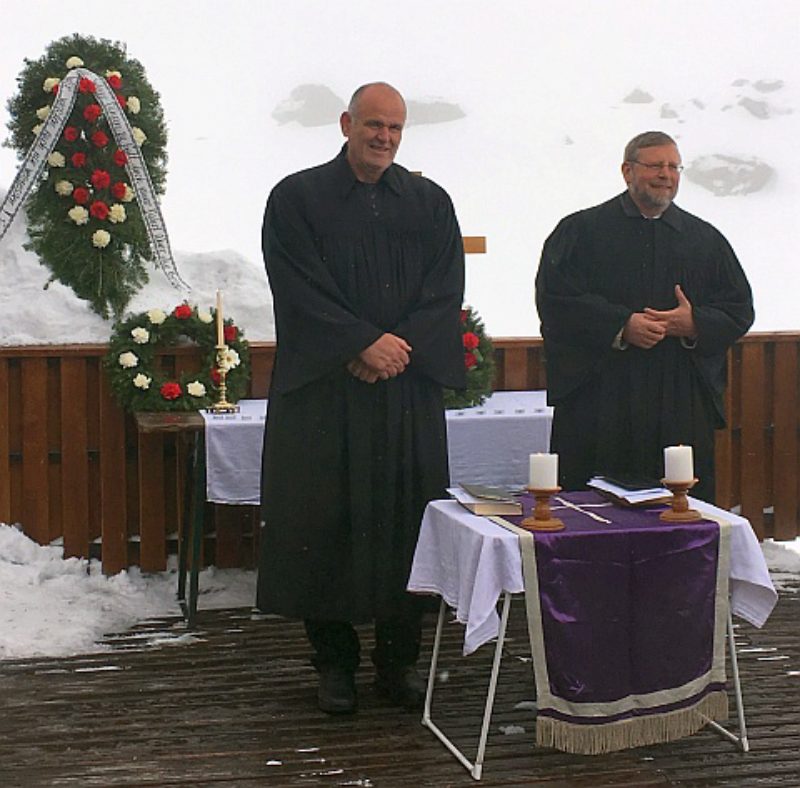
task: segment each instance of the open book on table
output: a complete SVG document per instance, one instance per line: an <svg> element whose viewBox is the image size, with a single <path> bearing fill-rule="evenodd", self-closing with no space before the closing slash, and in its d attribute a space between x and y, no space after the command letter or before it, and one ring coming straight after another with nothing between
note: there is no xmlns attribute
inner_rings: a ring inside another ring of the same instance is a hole
<svg viewBox="0 0 800 788"><path fill-rule="evenodd" d="M517 515L522 514L522 505L512 494L509 490L499 487L480 485L463 484L458 487L448 488L448 493L467 509L474 514L486 516L497 515Z"/></svg>
<svg viewBox="0 0 800 788"><path fill-rule="evenodd" d="M600 476L594 476L587 482L588 486L618 502L630 506L642 506L668 502L672 496L671 491L652 480L636 480L622 479L618 480L610 477Z"/></svg>

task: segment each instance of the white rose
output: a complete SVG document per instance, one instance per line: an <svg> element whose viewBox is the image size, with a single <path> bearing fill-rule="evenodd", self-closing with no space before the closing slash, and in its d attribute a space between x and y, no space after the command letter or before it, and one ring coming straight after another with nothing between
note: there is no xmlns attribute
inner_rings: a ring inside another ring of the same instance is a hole
<svg viewBox="0 0 800 788"><path fill-rule="evenodd" d="M32 128L32 132L34 136L38 136L40 134L43 127L42 124L38 124Z"/></svg>
<svg viewBox="0 0 800 788"><path fill-rule="evenodd" d="M123 202L130 202L134 199L135 195L135 191L129 184L125 184L125 195L121 198Z"/></svg>
<svg viewBox="0 0 800 788"><path fill-rule="evenodd" d="M238 366L240 362L240 358L236 350L231 348L228 348L219 363L220 368L228 371Z"/></svg>
<svg viewBox="0 0 800 788"><path fill-rule="evenodd" d="M132 134L136 144L140 147L143 145L147 138L143 131L137 127L132 127Z"/></svg>
<svg viewBox="0 0 800 788"><path fill-rule="evenodd" d="M147 312L148 319L150 320L151 324L158 325L162 324L165 320L167 316L163 310L159 308L154 308Z"/></svg>
<svg viewBox="0 0 800 788"><path fill-rule="evenodd" d="M78 68L84 65L84 61L79 57L75 56L70 56L72 57L68 58L65 64L68 69Z"/></svg>
<svg viewBox="0 0 800 788"><path fill-rule="evenodd" d="M131 114L139 114L141 107L140 100L135 96L129 96L127 100L127 108Z"/></svg>
<svg viewBox="0 0 800 788"><path fill-rule="evenodd" d="M199 320L203 323L207 324L213 322L213 317L210 311L206 310L198 310L197 316Z"/></svg>
<svg viewBox="0 0 800 788"><path fill-rule="evenodd" d="M133 380L133 384L137 387L144 390L148 389L151 383L152 379L146 375L142 373L138 373Z"/></svg>
<svg viewBox="0 0 800 788"><path fill-rule="evenodd" d="M51 109L50 105L46 105L41 107L36 111L36 115L39 120L45 120L49 116Z"/></svg>
<svg viewBox="0 0 800 788"><path fill-rule="evenodd" d="M109 244L111 239L111 235L106 231L101 229L96 231L92 236L92 242L95 247L100 248L105 248Z"/></svg>
<svg viewBox="0 0 800 788"><path fill-rule="evenodd" d="M89 222L89 212L83 206L77 205L68 211L68 217L77 225L83 225Z"/></svg>
<svg viewBox="0 0 800 788"><path fill-rule="evenodd" d="M66 180L60 180L55 183L54 187L57 194L61 196L68 196L72 193L74 188L72 183Z"/></svg>
<svg viewBox="0 0 800 788"><path fill-rule="evenodd" d="M134 353L127 351L120 354L118 358L118 363L124 368L132 368L137 366L139 362L138 358Z"/></svg>
<svg viewBox="0 0 800 788"><path fill-rule="evenodd" d="M135 343L140 344L144 344L148 343L150 336L149 331L142 327L137 327L131 330L131 335Z"/></svg>
<svg viewBox="0 0 800 788"><path fill-rule="evenodd" d="M115 76L121 78L121 72L114 70L107 70L105 73L106 80L107 79Z"/></svg>
<svg viewBox="0 0 800 788"><path fill-rule="evenodd" d="M52 167L64 167L66 162L65 157L61 153L57 151L52 151L48 156L47 160L48 164Z"/></svg>
<svg viewBox="0 0 800 788"><path fill-rule="evenodd" d="M206 395L206 390L205 385L196 380L191 382L187 386L187 391L189 395L196 397L202 397Z"/></svg>
<svg viewBox="0 0 800 788"><path fill-rule="evenodd" d="M61 80L58 78L51 77L44 80L43 85L43 91L46 93L51 93L53 90L53 88L59 85Z"/></svg>
<svg viewBox="0 0 800 788"><path fill-rule="evenodd" d="M120 204L113 204L110 208L108 218L113 223L123 223L126 219L126 212L124 207Z"/></svg>

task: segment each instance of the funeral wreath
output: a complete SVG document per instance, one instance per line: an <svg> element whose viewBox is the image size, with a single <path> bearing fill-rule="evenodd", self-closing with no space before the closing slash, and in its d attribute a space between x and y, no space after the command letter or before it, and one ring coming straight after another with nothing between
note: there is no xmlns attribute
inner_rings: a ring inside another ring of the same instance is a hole
<svg viewBox="0 0 800 788"><path fill-rule="evenodd" d="M140 150L155 195L164 194L166 129L158 95L149 84L141 63L128 57L122 44L74 34L51 43L39 60L27 60L18 78L18 93L8 101L10 138L6 145L15 149L22 160L35 143L51 148L42 178L34 187L26 205L30 241L28 245L51 270L51 278L70 286L80 298L86 299L99 315L120 317L131 298L148 279L145 262L153 258L137 195L126 168L129 156L112 133L110 116L122 112L130 129L130 145ZM81 73L72 109L62 128L46 122L58 97L60 84L73 69L85 69L98 77L94 81ZM104 80L102 95L117 99L101 99L97 80Z"/></svg>
<svg viewBox="0 0 800 788"><path fill-rule="evenodd" d="M469 305L461 310L461 327L467 383L466 389L462 391L444 389L444 401L446 409L461 409L482 404L491 393L494 371L493 348L491 341L486 334L483 323L476 311Z"/></svg>
<svg viewBox="0 0 800 788"><path fill-rule="evenodd" d="M217 336L214 310L203 310L183 302L168 313L158 307L136 314L115 325L105 363L114 393L122 407L129 411L189 411L207 407L217 401L220 381L216 348ZM224 322L224 336L227 351L220 365L226 370L227 401L234 404L246 393L250 372L249 346L240 328L228 317ZM200 347L201 363L199 369L178 374L167 374L159 363L159 351L191 342Z"/></svg>

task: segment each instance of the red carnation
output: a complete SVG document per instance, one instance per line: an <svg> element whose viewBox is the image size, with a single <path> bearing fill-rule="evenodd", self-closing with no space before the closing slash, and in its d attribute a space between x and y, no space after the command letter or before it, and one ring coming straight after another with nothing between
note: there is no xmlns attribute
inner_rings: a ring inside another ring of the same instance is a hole
<svg viewBox="0 0 800 788"><path fill-rule="evenodd" d="M122 85L122 81L119 75L114 74L107 77L107 82L114 90L118 90Z"/></svg>
<svg viewBox="0 0 800 788"><path fill-rule="evenodd" d="M96 199L91 205L89 211L91 216L100 220L105 220L109 214L109 209L105 202Z"/></svg>
<svg viewBox="0 0 800 788"><path fill-rule="evenodd" d="M127 162L127 156L123 150L117 149L113 156L114 163L118 166L123 167Z"/></svg>
<svg viewBox="0 0 800 788"><path fill-rule="evenodd" d="M94 132L91 136L91 140L94 145L99 148L103 148L108 144L109 140L108 136L103 132L98 130Z"/></svg>
<svg viewBox="0 0 800 788"><path fill-rule="evenodd" d="M467 351L464 355L465 368L469 369L476 366L478 362L476 357L471 351Z"/></svg>
<svg viewBox="0 0 800 788"><path fill-rule="evenodd" d="M176 307L173 312L173 316L179 319L188 319L192 314L192 309L189 305L184 303Z"/></svg>
<svg viewBox="0 0 800 788"><path fill-rule="evenodd" d="M475 333L471 332L464 332L462 341L464 348L471 351L478 347L480 342L479 338Z"/></svg>
<svg viewBox="0 0 800 788"><path fill-rule="evenodd" d="M63 135L66 140L70 142L73 142L77 140L79 136L79 131L76 127L72 126L66 126L64 129Z"/></svg>
<svg viewBox="0 0 800 788"><path fill-rule="evenodd" d="M210 370L210 377L215 386L219 386L221 382L221 375L218 368L215 367Z"/></svg>
<svg viewBox="0 0 800 788"><path fill-rule="evenodd" d="M91 79L85 78L81 78L79 82L79 91L82 93L96 93L96 88L95 83Z"/></svg>
<svg viewBox="0 0 800 788"><path fill-rule="evenodd" d="M224 338L226 343L235 341L237 339L238 331L237 327L234 325L224 325Z"/></svg>
<svg viewBox="0 0 800 788"><path fill-rule="evenodd" d="M178 398L183 394L180 385L175 382L165 382L160 388L160 393L163 398L167 400L174 400Z"/></svg>
<svg viewBox="0 0 800 788"><path fill-rule="evenodd" d="M86 163L86 157L85 153L81 152L75 152L71 157L71 162L74 168L82 168Z"/></svg>
<svg viewBox="0 0 800 788"><path fill-rule="evenodd" d="M101 107L97 104L89 104L84 108L83 113L84 118L90 123L94 123L102 113Z"/></svg>
<svg viewBox="0 0 800 788"><path fill-rule="evenodd" d="M122 95L117 93L115 96L118 103L123 109L125 108L127 103L127 99Z"/></svg>
<svg viewBox="0 0 800 788"><path fill-rule="evenodd" d="M92 174L90 179L93 186L97 189L106 189L110 184L110 176L108 172L99 169L95 169Z"/></svg>
<svg viewBox="0 0 800 788"><path fill-rule="evenodd" d="M84 187L78 187L74 189L72 195L74 200L77 204L82 205L86 204L89 199L89 191Z"/></svg>
<svg viewBox="0 0 800 788"><path fill-rule="evenodd" d="M57 84L53 86L53 87L51 90L52 94L57 95L59 91L59 85Z"/></svg>
<svg viewBox="0 0 800 788"><path fill-rule="evenodd" d="M462 309L460 313L460 322L465 324L468 316L468 310L464 309Z"/></svg>
<svg viewBox="0 0 800 788"><path fill-rule="evenodd" d="M111 187L111 192L115 199L120 200L124 198L127 190L125 182L117 181Z"/></svg>

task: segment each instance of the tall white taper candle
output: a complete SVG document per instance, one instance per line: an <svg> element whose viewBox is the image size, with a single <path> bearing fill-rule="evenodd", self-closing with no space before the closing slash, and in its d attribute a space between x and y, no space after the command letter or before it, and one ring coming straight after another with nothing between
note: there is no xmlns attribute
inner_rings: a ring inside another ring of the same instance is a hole
<svg viewBox="0 0 800 788"><path fill-rule="evenodd" d="M222 295L219 289L216 292L216 317L217 339L217 345L221 347L225 344L224 339L223 317L222 306Z"/></svg>

